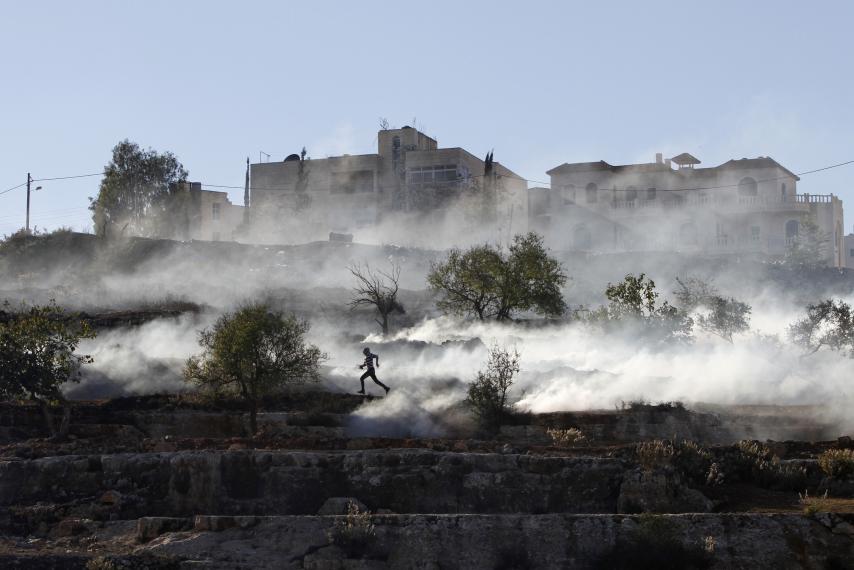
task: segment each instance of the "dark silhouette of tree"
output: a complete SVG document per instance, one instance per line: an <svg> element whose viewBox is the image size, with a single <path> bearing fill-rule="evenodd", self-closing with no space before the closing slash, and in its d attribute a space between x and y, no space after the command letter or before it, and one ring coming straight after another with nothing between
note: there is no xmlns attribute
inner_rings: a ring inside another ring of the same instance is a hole
<svg viewBox="0 0 854 570"><path fill-rule="evenodd" d="M353 265L348 269L356 280L356 284L353 290L353 297L349 304L352 310L362 306L371 306L375 308L379 316L376 321L381 328L384 335L389 333L389 316L396 312L402 314L406 313L404 307L397 299L401 269L399 265L393 264L389 273L379 270L373 270L367 263L365 266Z"/></svg>

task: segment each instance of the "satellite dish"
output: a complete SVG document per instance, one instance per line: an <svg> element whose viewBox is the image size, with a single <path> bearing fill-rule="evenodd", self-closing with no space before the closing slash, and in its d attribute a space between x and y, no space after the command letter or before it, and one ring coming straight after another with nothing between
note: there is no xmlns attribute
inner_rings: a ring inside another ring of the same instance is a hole
<svg viewBox="0 0 854 570"><path fill-rule="evenodd" d="M284 162L300 161L300 156L297 154L289 154L284 160Z"/></svg>

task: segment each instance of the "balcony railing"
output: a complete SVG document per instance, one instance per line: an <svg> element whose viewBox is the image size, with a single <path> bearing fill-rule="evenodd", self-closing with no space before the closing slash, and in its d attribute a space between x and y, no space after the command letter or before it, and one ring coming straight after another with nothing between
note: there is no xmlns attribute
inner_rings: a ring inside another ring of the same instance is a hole
<svg viewBox="0 0 854 570"><path fill-rule="evenodd" d="M712 208L729 212L780 211L808 211L810 204L823 203L831 203L834 195L799 194L785 197L772 198L756 196L674 196L665 198L647 199L600 201L590 206L608 207L615 210L630 212L653 209L660 210L688 208Z"/></svg>

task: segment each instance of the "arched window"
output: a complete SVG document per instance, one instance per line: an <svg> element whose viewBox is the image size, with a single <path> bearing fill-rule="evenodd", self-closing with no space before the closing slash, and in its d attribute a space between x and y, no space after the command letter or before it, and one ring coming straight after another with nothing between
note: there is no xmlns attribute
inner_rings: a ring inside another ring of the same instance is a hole
<svg viewBox="0 0 854 570"><path fill-rule="evenodd" d="M576 188L574 184L569 184L563 187L563 202L565 205L574 204L576 199Z"/></svg>
<svg viewBox="0 0 854 570"><path fill-rule="evenodd" d="M744 196L757 196L757 184L756 180L750 177L746 177L740 180L738 185L738 189L739 195Z"/></svg>
<svg viewBox="0 0 854 570"><path fill-rule="evenodd" d="M679 231L679 240L681 244L688 245L697 245L697 230L695 224L692 222L686 222L681 225Z"/></svg>
<svg viewBox="0 0 854 570"><path fill-rule="evenodd" d="M593 203L597 202L598 198L598 188L595 183L591 183L586 186L586 199L587 203Z"/></svg>
<svg viewBox="0 0 854 570"><path fill-rule="evenodd" d="M630 186L626 189L625 194L625 200L628 201L634 201L637 197L637 191L636 187L632 186Z"/></svg>
<svg viewBox="0 0 854 570"><path fill-rule="evenodd" d="M574 229L573 242L576 250L589 250L591 246L591 234L586 225L580 224Z"/></svg>
<svg viewBox="0 0 854 570"><path fill-rule="evenodd" d="M785 229L786 238L791 239L796 238L799 234L799 222L796 220L790 220L786 222Z"/></svg>

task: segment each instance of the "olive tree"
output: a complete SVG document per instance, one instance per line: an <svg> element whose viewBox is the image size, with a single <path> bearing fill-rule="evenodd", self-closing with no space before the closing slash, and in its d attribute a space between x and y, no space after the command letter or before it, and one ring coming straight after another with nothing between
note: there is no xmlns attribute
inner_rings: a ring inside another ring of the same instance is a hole
<svg viewBox="0 0 854 570"><path fill-rule="evenodd" d="M718 336L733 344L733 334L745 332L749 330L751 307L747 304L730 297L726 298L716 295L704 301L705 312L701 312L697 315L696 322L701 329Z"/></svg>
<svg viewBox="0 0 854 570"><path fill-rule="evenodd" d="M60 388L67 382L79 382L82 365L93 362L92 356L76 354L80 340L87 338L94 338L95 334L86 322L76 322L52 301L49 305L24 307L13 311L8 303L4 303L0 316L0 395L5 399L27 399L37 402L42 409L48 430L52 437L64 438L67 434L70 424L71 409ZM54 421L52 406L58 404L62 406L63 414L58 427Z"/></svg>
<svg viewBox="0 0 854 570"><path fill-rule="evenodd" d="M492 318L499 320L511 319L515 313L531 310L545 316L560 316L566 309L561 290L567 279L559 262L550 256L540 236L534 233L523 235L517 235L506 253L491 245L474 246L464 251L457 249L451 250L445 260L433 263L428 278L428 286L440 296L436 304L444 312L461 316L472 315L481 320Z"/></svg>
<svg viewBox="0 0 854 570"><path fill-rule="evenodd" d="M681 341L690 341L693 324L693 320L685 313L665 300L659 301L660 294L656 290L655 282L643 273L639 275L627 274L622 282L615 284L609 283L605 293L609 303L591 315L591 319L598 322L637 327L646 339L658 342Z"/></svg>
<svg viewBox="0 0 854 570"><path fill-rule="evenodd" d="M319 366L327 357L319 348L306 342L305 336L309 328L308 323L276 311L262 303L252 303L241 306L233 312L222 315L212 327L201 332L199 338L203 351L201 355L192 357L187 362L184 373L187 380L215 393L238 395L250 410L250 427L253 434L257 433L257 414L260 401L266 396L282 391L286 386L319 379Z"/></svg>
<svg viewBox="0 0 854 570"><path fill-rule="evenodd" d="M807 306L805 316L791 325L788 330L790 340L804 349L807 354L813 354L824 347L854 356L854 312L851 305L841 300L826 299L818 303Z"/></svg>

